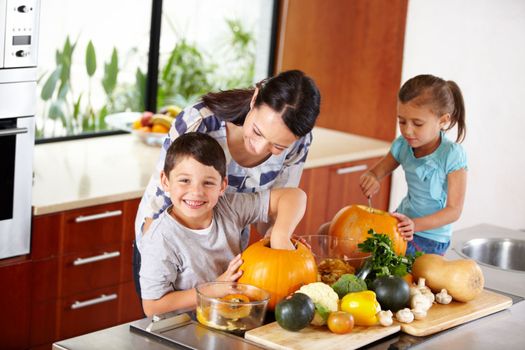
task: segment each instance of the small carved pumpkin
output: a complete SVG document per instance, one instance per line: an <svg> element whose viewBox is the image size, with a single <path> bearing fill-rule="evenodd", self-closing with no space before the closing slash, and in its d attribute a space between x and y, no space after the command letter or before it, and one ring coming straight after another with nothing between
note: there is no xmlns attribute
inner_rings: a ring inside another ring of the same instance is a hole
<svg viewBox="0 0 525 350"><path fill-rule="evenodd" d="M242 254L243 263L239 269L244 271L238 282L253 285L263 289L270 293L271 298L268 304L268 309L273 310L278 302L297 290L303 285L317 281L318 274L316 262L310 250L305 245L295 240L296 250L287 250L271 249L269 239L263 239L249 246Z"/></svg>
<svg viewBox="0 0 525 350"><path fill-rule="evenodd" d="M368 238L368 232L371 228L377 233L385 234L389 236L392 242L394 250L398 255L405 255L407 244L397 229L398 220L393 216L387 212L361 205L351 205L341 209L334 217L331 222L329 229L329 235L336 236L342 238L352 238L357 239L358 243L362 242Z"/></svg>

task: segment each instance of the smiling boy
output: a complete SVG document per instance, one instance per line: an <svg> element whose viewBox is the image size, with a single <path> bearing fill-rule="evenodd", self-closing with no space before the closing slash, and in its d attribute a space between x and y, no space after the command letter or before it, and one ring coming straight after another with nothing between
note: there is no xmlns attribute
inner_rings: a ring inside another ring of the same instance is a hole
<svg viewBox="0 0 525 350"><path fill-rule="evenodd" d="M306 196L302 190L295 188L287 188L246 194L225 192L227 184L225 155L219 143L209 135L198 133L188 133L178 137L168 149L164 167L161 173L161 184L173 203L156 219L140 241L139 249L142 259L140 273L141 294L144 312L149 316L179 309L196 307L196 284L212 281L236 281L241 275L241 230L251 223L273 221L274 225L270 236L271 247L275 249L294 249L290 237L303 215L306 207Z"/></svg>

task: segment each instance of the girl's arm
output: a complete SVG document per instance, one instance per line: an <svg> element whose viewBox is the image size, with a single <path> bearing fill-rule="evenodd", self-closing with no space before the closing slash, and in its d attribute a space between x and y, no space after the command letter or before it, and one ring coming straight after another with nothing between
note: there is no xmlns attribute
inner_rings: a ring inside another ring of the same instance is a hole
<svg viewBox="0 0 525 350"><path fill-rule="evenodd" d="M374 195L379 191L380 187L380 181L386 176L392 173L399 165L399 164L393 156L390 152L384 157L375 165L368 171L363 174L360 179L360 186L363 193L366 197L370 197Z"/></svg>
<svg viewBox="0 0 525 350"><path fill-rule="evenodd" d="M271 190L270 195L269 216L274 224L272 229L270 238L271 248L276 249L282 249L291 250L295 249L290 238L305 213L307 200L306 195L300 188L283 188L281 189L275 189Z"/></svg>
<svg viewBox="0 0 525 350"><path fill-rule="evenodd" d="M412 225L406 220L399 223L398 225L404 236L411 236L415 232L425 231L443 226L454 222L458 220L462 211L466 191L467 173L466 169L460 169L448 174L448 183L447 202L446 207L430 215L411 219L413 223Z"/></svg>
<svg viewBox="0 0 525 350"><path fill-rule="evenodd" d="M154 300L142 299L142 302L144 313L149 317L156 314L160 314L176 310L184 309L195 308L197 303L197 293L195 288L186 290L170 292L158 299ZM226 271L215 280L220 281L235 281L242 275L242 271L238 268L243 264L240 253L231 260Z"/></svg>

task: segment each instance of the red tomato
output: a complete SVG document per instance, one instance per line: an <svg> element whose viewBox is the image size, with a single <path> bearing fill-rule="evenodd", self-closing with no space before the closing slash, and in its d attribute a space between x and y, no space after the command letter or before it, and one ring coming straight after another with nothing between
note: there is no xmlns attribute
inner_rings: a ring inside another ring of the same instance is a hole
<svg viewBox="0 0 525 350"><path fill-rule="evenodd" d="M354 324L354 320L353 316L349 313L342 311L331 312L327 320L327 324L330 331L337 334L342 334L349 333L353 330Z"/></svg>

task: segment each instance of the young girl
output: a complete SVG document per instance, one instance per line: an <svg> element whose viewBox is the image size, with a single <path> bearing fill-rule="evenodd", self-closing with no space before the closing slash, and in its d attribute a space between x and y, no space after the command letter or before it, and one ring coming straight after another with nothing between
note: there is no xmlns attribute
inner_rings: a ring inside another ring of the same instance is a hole
<svg viewBox="0 0 525 350"><path fill-rule="evenodd" d="M400 221L398 227L401 233L409 242L406 255L412 255L419 251L443 255L450 244L451 232L451 223L456 221L461 215L465 196L467 177L467 165L465 151L459 143L463 141L466 132L464 103L461 91L456 83L430 75L419 75L405 82L398 93L398 119L401 135L393 142L390 153L361 177L360 184L363 194L368 197L378 192L381 180L401 165L404 171L409 191L393 215ZM445 137L445 132L457 125L456 143Z"/></svg>

